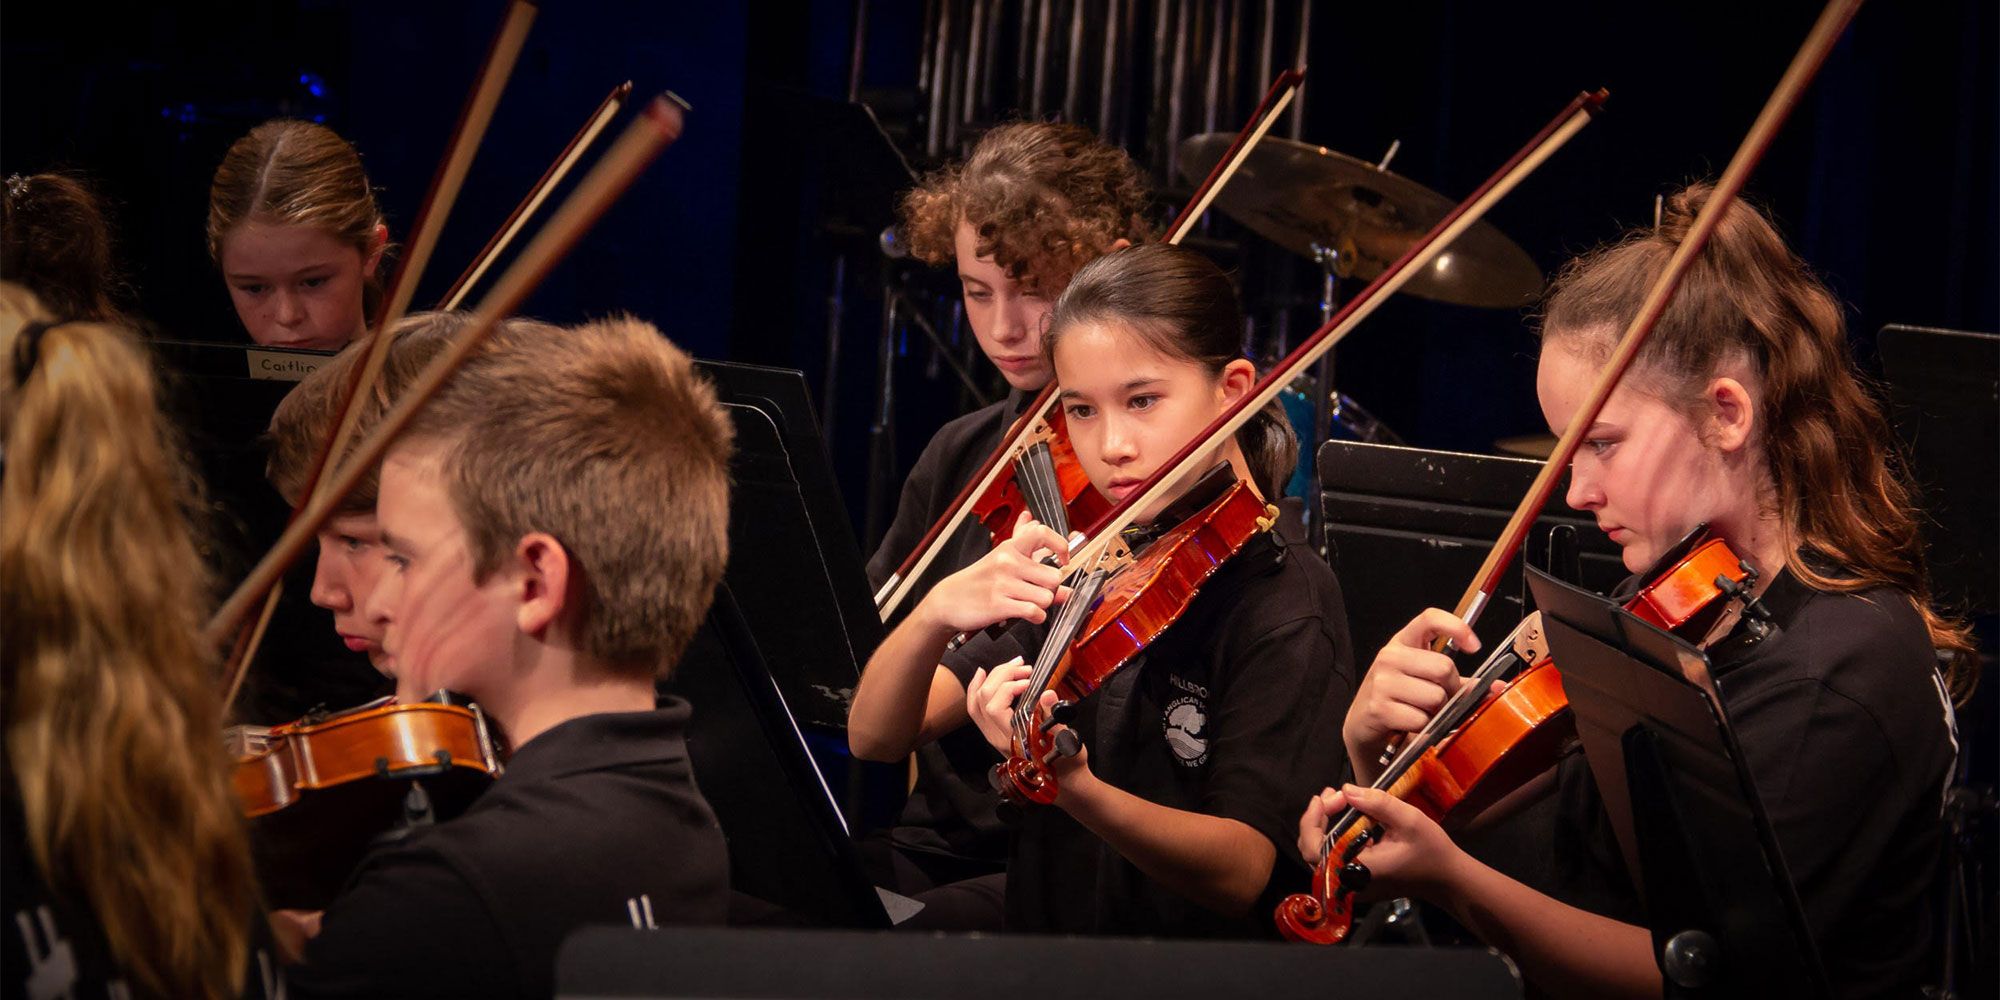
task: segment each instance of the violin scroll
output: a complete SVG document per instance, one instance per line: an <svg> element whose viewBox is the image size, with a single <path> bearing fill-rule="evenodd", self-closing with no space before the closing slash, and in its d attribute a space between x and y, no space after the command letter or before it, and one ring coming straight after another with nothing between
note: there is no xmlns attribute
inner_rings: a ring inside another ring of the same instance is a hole
<svg viewBox="0 0 2000 1000"><path fill-rule="evenodd" d="M1337 944L1346 939L1351 929L1353 914L1350 896L1325 894L1326 898L1317 892L1291 894L1282 900L1275 914L1276 928L1285 939L1297 943L1327 945Z"/></svg>
<svg viewBox="0 0 2000 1000"><path fill-rule="evenodd" d="M1059 788L1054 772L1046 765L1051 760L1076 756L1082 749L1081 739L1067 724L1074 715L1074 704L1063 700L1051 707L1048 719L1024 741L1017 738L1014 751L1007 760L995 765L989 774L989 781L1004 800L1018 807L1054 804Z"/></svg>

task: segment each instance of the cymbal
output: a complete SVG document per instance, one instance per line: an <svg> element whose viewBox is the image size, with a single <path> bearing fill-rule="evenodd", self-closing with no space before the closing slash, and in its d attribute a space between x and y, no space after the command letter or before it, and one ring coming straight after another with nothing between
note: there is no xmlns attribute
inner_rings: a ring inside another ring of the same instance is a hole
<svg viewBox="0 0 2000 1000"><path fill-rule="evenodd" d="M1558 442L1557 436L1542 434L1530 434L1502 438L1495 441L1495 448L1502 453L1544 460L1550 458Z"/></svg>
<svg viewBox="0 0 2000 1000"><path fill-rule="evenodd" d="M1314 245L1337 249L1336 274L1365 281L1377 277L1455 207L1455 203L1417 183L1325 147L1266 136L1216 199L1220 209L1252 230L1295 253L1314 259ZM1528 304L1540 291L1543 278L1533 259L1495 227L1483 221L1470 228L1402 289L1433 300L1477 307L1514 308ZM1202 181L1226 152L1236 136L1226 133L1207 133L1184 140L1179 155L1181 171L1192 184Z"/></svg>

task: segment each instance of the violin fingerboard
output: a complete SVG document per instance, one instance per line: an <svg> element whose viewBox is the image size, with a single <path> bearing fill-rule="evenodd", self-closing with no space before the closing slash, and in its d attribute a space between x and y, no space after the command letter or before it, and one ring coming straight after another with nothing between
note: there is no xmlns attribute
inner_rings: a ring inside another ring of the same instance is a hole
<svg viewBox="0 0 2000 1000"><path fill-rule="evenodd" d="M1027 447L1016 461L1016 478L1031 514L1035 520L1054 529L1057 533L1066 537L1070 534L1070 527L1052 452L1047 441L1037 441Z"/></svg>

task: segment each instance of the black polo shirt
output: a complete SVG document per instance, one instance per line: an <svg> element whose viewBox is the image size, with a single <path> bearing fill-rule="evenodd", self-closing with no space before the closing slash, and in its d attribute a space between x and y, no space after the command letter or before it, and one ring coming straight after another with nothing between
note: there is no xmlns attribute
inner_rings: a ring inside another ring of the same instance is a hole
<svg viewBox="0 0 2000 1000"><path fill-rule="evenodd" d="M917 779L896 828L888 834L899 848L991 863L996 871L1006 856L1006 830L995 814L996 799L987 783L986 772L999 759L973 726L966 726L917 751ZM878 589L907 558L930 527L941 518L1033 397L1015 390L1004 399L946 423L930 440L905 482L894 519L866 568L871 586ZM949 539L899 609L898 622L937 582L983 557L992 547L991 536L980 522L968 518Z"/></svg>
<svg viewBox="0 0 2000 1000"><path fill-rule="evenodd" d="M503 776L463 815L370 855L323 918L323 928L290 978L297 996L547 996L552 992L556 950L567 935L585 925L722 924L727 911L728 861L721 830L694 782L683 737L689 713L686 702L663 694L658 711L589 715L564 722L517 748Z"/></svg>
<svg viewBox="0 0 2000 1000"><path fill-rule="evenodd" d="M1885 587L1847 594L1814 590L1789 572L1780 572L1763 598L1777 628L1760 642L1741 627L1708 650L1725 709L1797 889L1830 984L1839 996L1914 996L1927 977L1935 978L1931 951L1937 931L1930 893L1941 870L1944 846L1943 797L1956 754L1953 716L1924 621L1906 594ZM1554 846L1558 898L1642 926L1646 922L1587 762L1579 751L1565 759L1559 768Z"/></svg>
<svg viewBox="0 0 2000 1000"><path fill-rule="evenodd" d="M1199 591L1187 611L1136 659L1080 704L1075 723L1094 773L1107 783L1160 805L1239 820L1270 840L1276 859L1265 897L1241 915L1218 915L1158 884L1056 806L1024 809L1012 843L1007 890L1007 928L1014 931L1162 936L1259 937L1272 935L1271 905L1285 892L1304 887L1308 874L1295 848L1298 817L1310 795L1341 780L1347 769L1340 729L1356 687L1352 651L1340 588L1330 568L1307 544L1293 509L1286 509L1275 527L1224 563ZM947 665L962 678L1019 654L1032 663L1042 629L1020 624L998 639L979 638L947 657Z"/></svg>

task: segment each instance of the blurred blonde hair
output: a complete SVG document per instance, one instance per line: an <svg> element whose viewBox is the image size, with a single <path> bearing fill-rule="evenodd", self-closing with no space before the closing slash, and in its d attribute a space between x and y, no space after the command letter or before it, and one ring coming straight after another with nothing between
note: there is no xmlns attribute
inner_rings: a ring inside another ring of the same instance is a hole
<svg viewBox="0 0 2000 1000"><path fill-rule="evenodd" d="M25 380L15 358L23 328L48 319L30 292L0 283L0 425L5 437L5 472L0 497L0 676L7 757L19 790L30 852L52 889L86 903L134 990L142 995L204 997L237 995L245 970L258 897L245 830L228 782L229 763L220 738L220 693L214 663L199 639L210 588L187 517L189 490L172 430L160 414L151 366L135 336L115 327L74 322L47 327Z"/></svg>

